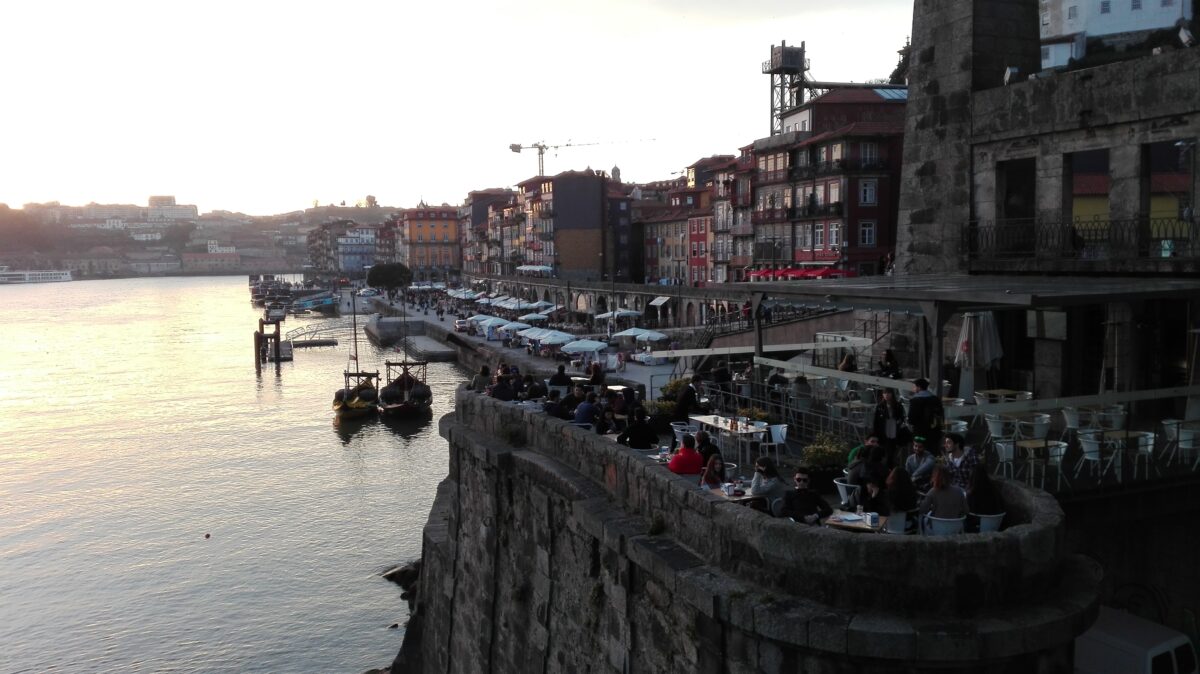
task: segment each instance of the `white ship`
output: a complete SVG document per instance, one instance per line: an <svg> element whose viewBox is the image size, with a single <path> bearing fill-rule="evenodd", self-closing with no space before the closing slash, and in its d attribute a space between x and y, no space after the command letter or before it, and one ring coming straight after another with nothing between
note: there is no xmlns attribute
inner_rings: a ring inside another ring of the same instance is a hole
<svg viewBox="0 0 1200 674"><path fill-rule="evenodd" d="M41 270L13 271L7 266L0 266L0 284L57 282L74 280L70 270Z"/></svg>

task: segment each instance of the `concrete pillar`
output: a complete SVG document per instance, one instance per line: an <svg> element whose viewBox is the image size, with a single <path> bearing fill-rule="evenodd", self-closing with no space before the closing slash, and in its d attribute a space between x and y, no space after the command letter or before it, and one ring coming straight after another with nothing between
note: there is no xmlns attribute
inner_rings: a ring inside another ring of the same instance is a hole
<svg viewBox="0 0 1200 674"><path fill-rule="evenodd" d="M1064 358L1065 341L1045 339L1034 339L1034 389L1035 397L1040 399L1059 397L1063 395Z"/></svg>
<svg viewBox="0 0 1200 674"><path fill-rule="evenodd" d="M1111 186L1109 196L1109 211L1111 220L1130 220L1149 211L1148 204L1143 203L1143 195L1142 146L1135 144L1126 144L1109 148L1109 168L1111 179Z"/></svg>

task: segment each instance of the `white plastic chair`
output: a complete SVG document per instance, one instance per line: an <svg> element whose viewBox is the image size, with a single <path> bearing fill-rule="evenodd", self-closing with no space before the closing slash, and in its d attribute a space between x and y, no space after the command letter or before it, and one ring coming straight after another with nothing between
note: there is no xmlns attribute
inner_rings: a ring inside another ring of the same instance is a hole
<svg viewBox="0 0 1200 674"><path fill-rule="evenodd" d="M1005 476L1011 478L1015 478L1015 449L1012 439L994 442L993 445L997 459L996 475Z"/></svg>
<svg viewBox="0 0 1200 674"><path fill-rule="evenodd" d="M1014 440L1015 430L1015 426L1008 420L997 415L987 414L984 419L988 430L988 436L985 440L984 445L990 444L994 446L997 442L1010 442Z"/></svg>
<svg viewBox="0 0 1200 674"><path fill-rule="evenodd" d="M979 533L986 533L999 531L1006 513L992 515L972 515L979 518Z"/></svg>
<svg viewBox="0 0 1200 674"><path fill-rule="evenodd" d="M1127 416L1125 410L1121 407L1113 407L1106 408L1096 416L1100 427L1106 430L1124 430L1126 423Z"/></svg>
<svg viewBox="0 0 1200 674"><path fill-rule="evenodd" d="M1133 479L1137 480L1139 471L1139 465L1144 466L1144 477L1148 480L1151 467L1156 474L1160 474L1158 468L1154 461L1155 437L1153 433L1145 432L1135 436L1136 444L1133 457Z"/></svg>
<svg viewBox="0 0 1200 674"><path fill-rule="evenodd" d="M951 420L944 423L944 430L949 433L967 434L969 427L969 422L960 420Z"/></svg>
<svg viewBox="0 0 1200 674"><path fill-rule="evenodd" d="M925 515L922 521L922 534L928 536L944 536L960 534L964 532L966 517L952 518L938 518L931 515Z"/></svg>
<svg viewBox="0 0 1200 674"><path fill-rule="evenodd" d="M847 482L845 478L835 478L833 482L837 489L841 504L845 507L849 502L852 495L856 494L859 488L857 485L852 485Z"/></svg>
<svg viewBox="0 0 1200 674"><path fill-rule="evenodd" d="M1186 463L1192 456L1197 456L1192 466L1193 473L1200 468L1200 452L1196 452L1200 445L1200 431L1194 429L1180 428L1178 438L1178 449L1182 461Z"/></svg>
<svg viewBox="0 0 1200 674"><path fill-rule="evenodd" d="M1107 463L1105 463L1103 453L1103 442L1099 433L1081 433L1079 439L1083 452L1076 466L1075 479L1079 476L1085 463L1091 466L1092 475L1101 481L1111 466L1115 455L1110 456Z"/></svg>
<svg viewBox="0 0 1200 674"><path fill-rule="evenodd" d="M1163 419L1161 423L1163 427L1165 442L1164 440L1163 455L1164 463L1169 466L1176 458L1178 453L1178 439L1180 427L1184 422L1178 419Z"/></svg>
<svg viewBox="0 0 1200 674"><path fill-rule="evenodd" d="M885 524L884 531L890 534L905 535L909 533L906 529L907 523L907 512L901 511L889 515Z"/></svg>

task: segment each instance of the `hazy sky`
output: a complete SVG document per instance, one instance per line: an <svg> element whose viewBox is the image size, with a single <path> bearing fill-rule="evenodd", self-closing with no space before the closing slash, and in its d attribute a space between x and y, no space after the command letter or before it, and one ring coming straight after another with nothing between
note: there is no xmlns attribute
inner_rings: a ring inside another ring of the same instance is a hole
<svg viewBox="0 0 1200 674"><path fill-rule="evenodd" d="M859 81L888 76L911 29L911 2L904 0L749 0L494 0L489 2L196 0L40 0L0 5L3 113L0 117L0 203L145 203L149 195L170 194L205 211L224 209L263 215L374 195L385 205L410 206L420 200L458 204L469 190L512 185L537 173L536 152L511 153L509 143L599 143L546 152L546 171L619 166L625 181L663 180L700 157L729 152L769 133L769 77L760 72L772 44L806 42L814 78Z"/></svg>

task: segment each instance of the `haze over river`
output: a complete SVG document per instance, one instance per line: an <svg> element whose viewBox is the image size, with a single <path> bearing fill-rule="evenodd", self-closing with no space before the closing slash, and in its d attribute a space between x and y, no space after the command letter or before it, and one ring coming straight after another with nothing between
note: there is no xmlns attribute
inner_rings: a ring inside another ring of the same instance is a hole
<svg viewBox="0 0 1200 674"><path fill-rule="evenodd" d="M379 578L380 570L420 556L420 531L447 466L445 443L436 433L436 419L453 408L452 392L464 375L454 364L430 364L429 379L435 398L433 421L388 426L376 420L336 429L330 404L348 360L349 332L339 334L339 346L296 350L296 361L255 374L251 338L262 310L250 305L246 276L86 281L1 287L0 356L0 672L360 672L390 663L399 647L407 612L398 587ZM359 338L363 366L382 371L385 352ZM325 319L288 317L284 331Z"/></svg>

